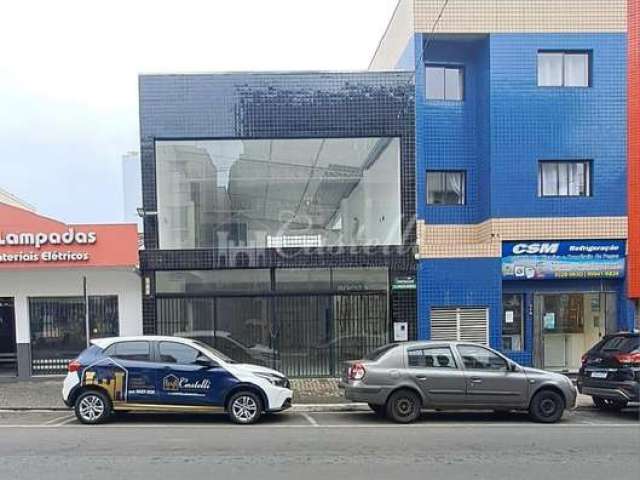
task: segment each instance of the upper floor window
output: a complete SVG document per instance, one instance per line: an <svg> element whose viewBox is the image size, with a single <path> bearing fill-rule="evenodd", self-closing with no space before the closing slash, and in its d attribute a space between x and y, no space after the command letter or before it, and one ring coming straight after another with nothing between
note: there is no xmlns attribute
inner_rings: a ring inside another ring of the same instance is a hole
<svg viewBox="0 0 640 480"><path fill-rule="evenodd" d="M541 161L539 164L538 196L543 197L566 196L591 196L590 180L591 174L591 163L588 161Z"/></svg>
<svg viewBox="0 0 640 480"><path fill-rule="evenodd" d="M465 171L427 171L427 204L432 205L465 205L466 176Z"/></svg>
<svg viewBox="0 0 640 480"><path fill-rule="evenodd" d="M431 66L426 66L426 98L429 100L440 100L463 101L464 79L464 73L463 68L459 67Z"/></svg>
<svg viewBox="0 0 640 480"><path fill-rule="evenodd" d="M554 51L540 51L538 54L538 86L545 87L590 87L590 56L588 52L580 51L566 51L562 52Z"/></svg>

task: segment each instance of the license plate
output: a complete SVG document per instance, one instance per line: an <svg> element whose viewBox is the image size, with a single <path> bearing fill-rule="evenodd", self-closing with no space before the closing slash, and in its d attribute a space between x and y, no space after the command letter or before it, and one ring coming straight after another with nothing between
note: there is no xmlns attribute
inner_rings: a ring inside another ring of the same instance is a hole
<svg viewBox="0 0 640 480"><path fill-rule="evenodd" d="M591 372L591 377L594 378L606 379L608 375L608 373L606 372Z"/></svg>

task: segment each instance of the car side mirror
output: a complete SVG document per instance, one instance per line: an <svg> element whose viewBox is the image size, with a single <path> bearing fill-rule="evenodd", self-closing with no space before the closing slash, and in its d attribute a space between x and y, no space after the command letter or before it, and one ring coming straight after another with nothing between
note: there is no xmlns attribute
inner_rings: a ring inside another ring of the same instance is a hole
<svg viewBox="0 0 640 480"><path fill-rule="evenodd" d="M195 359L195 364L196 364L203 367L210 368L217 367L218 365L217 363L208 357L204 355L200 355Z"/></svg>
<svg viewBox="0 0 640 480"><path fill-rule="evenodd" d="M518 370L518 366L516 363L510 362L509 361L507 369L509 373L510 372L517 372Z"/></svg>

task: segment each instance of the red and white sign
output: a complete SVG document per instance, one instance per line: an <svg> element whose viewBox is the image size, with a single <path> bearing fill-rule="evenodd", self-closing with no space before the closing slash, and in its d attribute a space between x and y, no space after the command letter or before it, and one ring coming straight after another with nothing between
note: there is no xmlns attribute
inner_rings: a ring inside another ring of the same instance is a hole
<svg viewBox="0 0 640 480"><path fill-rule="evenodd" d="M135 267L138 263L138 241L137 226L133 224L75 225L67 225L63 223L20 208L0 203L0 269L23 269L85 267Z"/></svg>

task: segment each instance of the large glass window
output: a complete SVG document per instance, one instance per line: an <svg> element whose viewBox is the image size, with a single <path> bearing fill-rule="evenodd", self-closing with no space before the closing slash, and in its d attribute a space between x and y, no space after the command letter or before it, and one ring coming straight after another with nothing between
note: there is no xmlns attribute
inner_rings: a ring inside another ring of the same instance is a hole
<svg viewBox="0 0 640 480"><path fill-rule="evenodd" d="M29 311L31 338L32 369L34 375L62 373L66 371L68 362L77 356L86 346L86 322L85 303L83 297L34 297L29 299ZM119 328L118 315L118 296L89 296L89 312L90 338L117 336Z"/></svg>
<svg viewBox="0 0 640 480"><path fill-rule="evenodd" d="M232 270L202 270L180 271L162 271L156 273L156 292L163 294L198 294L207 293L214 294L237 293L260 293L269 291L271 287L270 271L266 269L236 269Z"/></svg>
<svg viewBox="0 0 640 480"><path fill-rule="evenodd" d="M539 166L538 195L542 197L553 196L569 197L582 196L591 196L591 191L590 187L591 165L590 161L540 161Z"/></svg>
<svg viewBox="0 0 640 480"><path fill-rule="evenodd" d="M588 52L576 52L568 51L564 52L542 51L538 53L538 86L551 87L590 87L590 64L590 56Z"/></svg>
<svg viewBox="0 0 640 480"><path fill-rule="evenodd" d="M235 140L199 141L157 141L156 146L159 240L161 249L176 249L244 247L297 247L347 245L401 245L400 156L398 138L321 138L313 139Z"/></svg>

